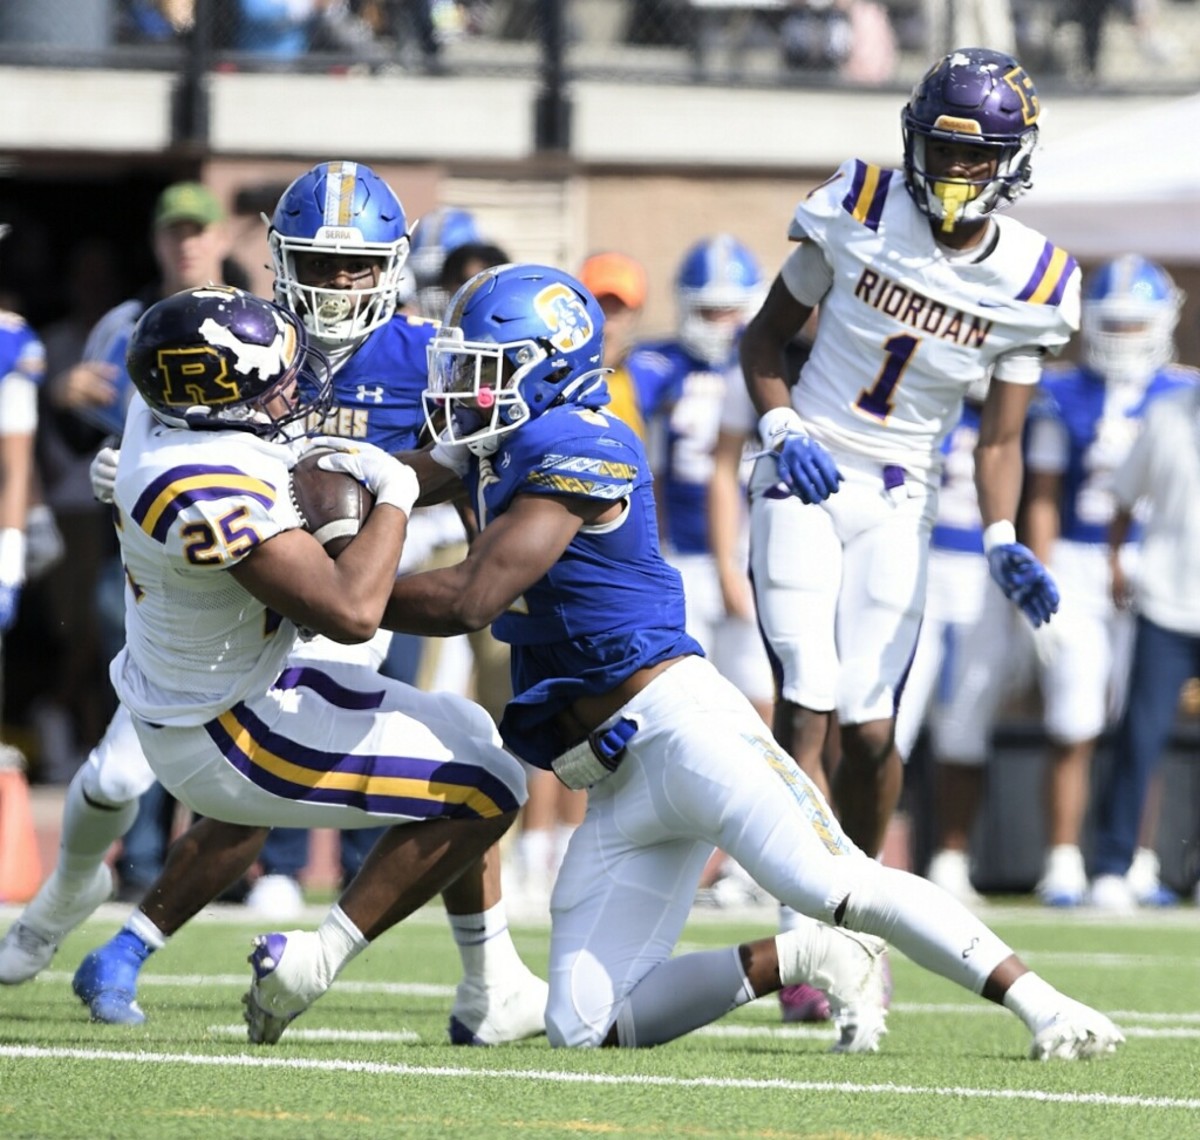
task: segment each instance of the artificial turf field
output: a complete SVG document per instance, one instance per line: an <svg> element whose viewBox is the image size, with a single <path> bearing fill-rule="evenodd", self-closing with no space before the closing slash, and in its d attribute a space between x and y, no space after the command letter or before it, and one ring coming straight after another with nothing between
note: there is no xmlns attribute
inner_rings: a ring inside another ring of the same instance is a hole
<svg viewBox="0 0 1200 1140"><path fill-rule="evenodd" d="M1016 1018L893 955L895 996L880 1054L829 1056L830 1028L783 1026L774 999L759 1000L695 1035L650 1051L551 1051L544 1039L490 1050L450 1047L444 1033L459 963L446 923L435 905L396 928L351 964L332 989L272 1047L249 1047L239 1003L250 973L245 960L254 926L235 908L217 908L188 927L147 964L139 994L148 1022L137 1029L92 1024L70 989L70 976L83 955L115 930L126 908L105 907L66 942L46 974L25 986L0 989L0 1137L162 1139L178 1137L640 1138L889 1140L950 1137L1043 1140L1183 1140L1200 1136L1200 911L1193 906L1121 919L1053 912L1023 903L991 906L985 918L1042 974L1065 991L1109 1013L1125 1031L1128 1043L1113 1057L1081 1063L1026 1061L1028 1034ZM713 948L773 932L772 910L729 913L695 911L681 949ZM545 973L547 929L532 922L514 926L518 948L530 966ZM1 930L17 911L0 907Z"/></svg>

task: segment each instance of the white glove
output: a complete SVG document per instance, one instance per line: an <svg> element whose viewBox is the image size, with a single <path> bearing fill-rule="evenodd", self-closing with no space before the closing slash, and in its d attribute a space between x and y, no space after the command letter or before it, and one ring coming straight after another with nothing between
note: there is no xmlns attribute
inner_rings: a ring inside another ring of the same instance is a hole
<svg viewBox="0 0 1200 1140"><path fill-rule="evenodd" d="M420 493L420 485L415 471L378 447L359 441L346 450L347 444L343 441L342 448L318 459L318 466L325 470L342 472L351 475L371 491L377 504L388 504L398 508L408 515Z"/></svg>
<svg viewBox="0 0 1200 1140"><path fill-rule="evenodd" d="M2 528L0 532L0 634L10 629L16 619L25 572L25 534L17 528Z"/></svg>
<svg viewBox="0 0 1200 1140"><path fill-rule="evenodd" d="M102 446L88 468L94 497L101 503L109 504L113 502L116 475L120 452L119 447Z"/></svg>
<svg viewBox="0 0 1200 1140"><path fill-rule="evenodd" d="M45 573L60 561L65 551L65 543L51 508L45 504L34 504L27 513L26 530L25 570L27 579L34 579Z"/></svg>
<svg viewBox="0 0 1200 1140"><path fill-rule="evenodd" d="M462 443L452 443L440 438L435 443L430 452L430 458L435 462L451 471L460 478L465 477L469 468L471 453L467 445Z"/></svg>

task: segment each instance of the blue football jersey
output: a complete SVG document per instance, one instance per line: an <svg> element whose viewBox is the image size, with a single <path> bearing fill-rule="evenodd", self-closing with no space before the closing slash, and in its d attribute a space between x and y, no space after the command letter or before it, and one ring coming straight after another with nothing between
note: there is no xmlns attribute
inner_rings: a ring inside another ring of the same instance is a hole
<svg viewBox="0 0 1200 1140"><path fill-rule="evenodd" d="M650 472L641 442L626 424L603 411L567 405L552 409L504 437L494 456L473 462L467 480L482 528L505 512L517 495L536 494L627 503L626 511L619 521L579 530L555 565L492 625L494 635L512 646L511 665L514 696L499 727L507 746L525 761L543 768L571 742L560 739L551 719L578 697L608 692L637 670L683 653L703 654L699 645L686 634L684 596L680 577L660 554Z"/></svg>
<svg viewBox="0 0 1200 1140"><path fill-rule="evenodd" d="M1064 434L1067 447L1060 512L1060 531L1062 538L1074 542L1104 545L1115 507L1111 481L1135 440L1148 407L1162 395L1196 383L1197 372L1182 366L1169 365L1158 371L1138 397L1123 400L1121 391L1106 384L1101 376L1082 366L1046 372L1030 418L1054 420ZM1140 538L1140 528L1135 524L1128 537L1132 542Z"/></svg>
<svg viewBox="0 0 1200 1140"><path fill-rule="evenodd" d="M708 489L713 469L713 455L719 431L726 381L724 372L698 360L676 341L664 341L637 347L626 360L626 367L633 380L653 451L666 540L672 549L683 554L707 553L710 549L708 529Z"/></svg>
<svg viewBox="0 0 1200 1140"><path fill-rule="evenodd" d="M24 377L35 384L41 385L45 371L45 351L40 339L20 315L8 311L0 311L0 379L14 373Z"/></svg>
<svg viewBox="0 0 1200 1140"><path fill-rule="evenodd" d="M964 401L960 421L942 442L943 460L939 492L937 517L932 531L931 547L935 549L983 554L982 522L974 480L974 451L978 441L981 405L973 401Z"/></svg>
<svg viewBox="0 0 1200 1140"><path fill-rule="evenodd" d="M323 421L307 425L310 432L368 441L391 453L415 448L424 422L422 399L428 376L426 348L438 327L435 322L400 314L370 335L358 349L335 369L333 405Z"/></svg>

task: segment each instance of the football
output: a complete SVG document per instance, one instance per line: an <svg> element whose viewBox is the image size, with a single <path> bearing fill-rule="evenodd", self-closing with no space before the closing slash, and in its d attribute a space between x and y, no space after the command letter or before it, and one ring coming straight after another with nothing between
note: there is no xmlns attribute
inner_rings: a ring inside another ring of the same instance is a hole
<svg viewBox="0 0 1200 1140"><path fill-rule="evenodd" d="M318 466L318 459L335 451L328 447L315 447L304 454L292 470L290 482L291 500L307 531L315 537L335 559L358 531L362 522L373 507L374 498L370 491L353 477L345 473L325 470Z"/></svg>

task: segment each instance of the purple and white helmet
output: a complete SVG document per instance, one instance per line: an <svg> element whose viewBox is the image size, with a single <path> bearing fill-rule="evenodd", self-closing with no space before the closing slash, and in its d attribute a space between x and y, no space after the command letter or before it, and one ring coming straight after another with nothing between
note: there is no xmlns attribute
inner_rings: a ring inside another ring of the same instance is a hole
<svg viewBox="0 0 1200 1140"><path fill-rule="evenodd" d="M1031 183L1031 158L1038 136L1039 99L1032 80L1015 57L986 48L963 48L951 52L931 68L914 89L902 113L906 186L920 211L948 229L960 223L981 220L995 210L1009 206ZM926 172L926 144L930 139L994 149L998 163L993 177L976 181L930 178Z"/></svg>

